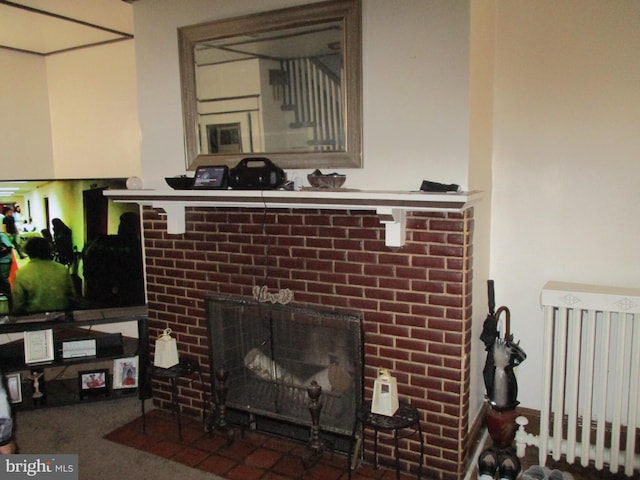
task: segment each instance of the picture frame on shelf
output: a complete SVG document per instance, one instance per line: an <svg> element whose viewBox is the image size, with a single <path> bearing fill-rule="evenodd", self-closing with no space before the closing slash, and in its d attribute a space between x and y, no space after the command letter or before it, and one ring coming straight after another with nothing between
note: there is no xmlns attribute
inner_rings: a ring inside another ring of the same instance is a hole
<svg viewBox="0 0 640 480"><path fill-rule="evenodd" d="M55 354L52 329L45 329L47 330L27 331L24 332L24 346L25 364L31 364L53 362Z"/></svg>
<svg viewBox="0 0 640 480"><path fill-rule="evenodd" d="M121 389L138 388L138 356L115 359L113 369L113 389Z"/></svg>
<svg viewBox="0 0 640 480"><path fill-rule="evenodd" d="M104 395L108 395L109 389L109 369L95 369L93 370L78 371L78 375L79 395L81 399L89 397Z"/></svg>
<svg viewBox="0 0 640 480"><path fill-rule="evenodd" d="M210 154L221 153L242 153L241 129L241 125L239 121L234 123L214 124L206 124L207 139L209 152Z"/></svg>
<svg viewBox="0 0 640 480"><path fill-rule="evenodd" d="M15 404L22 403L23 399L22 396L22 392L21 377L20 373L15 373L11 374L5 374L6 381L7 393L8 399L11 404Z"/></svg>

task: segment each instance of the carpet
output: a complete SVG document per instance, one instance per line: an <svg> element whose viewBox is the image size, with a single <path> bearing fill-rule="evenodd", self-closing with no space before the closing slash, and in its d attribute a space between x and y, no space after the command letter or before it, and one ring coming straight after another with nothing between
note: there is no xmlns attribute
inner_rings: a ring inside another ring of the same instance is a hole
<svg viewBox="0 0 640 480"><path fill-rule="evenodd" d="M124 478L139 480L175 480L176 478L194 480L204 480L221 479L206 472L191 468L183 463L177 462L140 449L129 448L123 444L106 439L111 433L119 430L120 426L134 422L140 415L140 402L135 397L110 400L86 402L62 407L43 408L18 412L14 415L15 425L15 437L21 454L79 454L79 480L120 480Z"/></svg>

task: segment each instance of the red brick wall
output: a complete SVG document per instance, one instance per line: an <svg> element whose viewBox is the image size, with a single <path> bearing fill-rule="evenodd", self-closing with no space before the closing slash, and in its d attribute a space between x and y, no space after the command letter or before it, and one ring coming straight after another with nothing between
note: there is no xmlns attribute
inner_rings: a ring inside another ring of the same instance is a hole
<svg viewBox="0 0 640 480"><path fill-rule="evenodd" d="M207 291L250 296L254 285L267 284L270 292L289 287L294 293L294 302L363 311L365 335L365 398L371 399L373 383L378 367L389 368L398 380L399 396L421 410L426 450L425 465L428 476L447 480L462 478L470 447L468 434L469 368L470 353L473 209L460 213L409 213L407 220L407 243L399 249L384 246L384 228L374 212L320 210L264 210L259 209L187 208L187 229L185 235L167 235L165 220L160 211L144 207L144 224L151 339L168 326L175 332L181 354L196 356L205 370L205 384L209 383L204 297ZM187 413L200 416L204 402L197 383L192 387L185 382L180 389L180 403ZM404 468L416 467L419 449L416 438L401 440L402 458L410 461ZM155 384L154 397L166 407L169 395L165 387ZM391 457L391 446L382 445L382 461Z"/></svg>

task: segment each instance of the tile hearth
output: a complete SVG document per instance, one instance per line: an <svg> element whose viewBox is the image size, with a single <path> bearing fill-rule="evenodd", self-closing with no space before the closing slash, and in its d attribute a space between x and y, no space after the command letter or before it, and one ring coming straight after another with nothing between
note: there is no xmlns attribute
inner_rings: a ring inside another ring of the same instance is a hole
<svg viewBox="0 0 640 480"><path fill-rule="evenodd" d="M208 433L204 430L202 422L189 418L182 417L183 441L179 440L175 419L169 410L155 409L147 413L147 434L143 433L141 417L117 429L105 436L108 440L151 453L191 467L218 475L226 479L253 480L291 480L295 479L346 480L348 476L346 455L336 453L326 452L320 461L307 470L303 468L302 458L305 448L304 444L290 440L256 432L246 432L243 438L237 430L236 438L232 446L227 446L226 437L217 431L210 439ZM380 468L375 470L369 466L363 465L352 476L353 480L375 479L380 480L395 479L395 471ZM409 480L415 476L401 474L401 480Z"/></svg>

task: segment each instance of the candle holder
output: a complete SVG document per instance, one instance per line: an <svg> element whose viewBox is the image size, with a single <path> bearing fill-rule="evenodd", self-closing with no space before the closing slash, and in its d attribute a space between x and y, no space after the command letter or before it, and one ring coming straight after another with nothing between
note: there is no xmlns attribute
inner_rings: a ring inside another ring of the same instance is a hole
<svg viewBox="0 0 640 480"><path fill-rule="evenodd" d="M216 400L212 408L207 426L210 438L215 429L222 432L227 436L227 446L231 445L234 440L234 431L230 424L226 421L226 399L229 388L226 383L230 373L222 367L215 370L215 377L217 381L216 392Z"/></svg>
<svg viewBox="0 0 640 480"><path fill-rule="evenodd" d="M319 461L325 449L325 444L320 438L320 417L322 409L322 404L319 400L322 392L322 387L314 380L307 389L307 394L310 400L309 409L311 417L312 423L309 441L304 452L302 459L305 469L309 468Z"/></svg>

